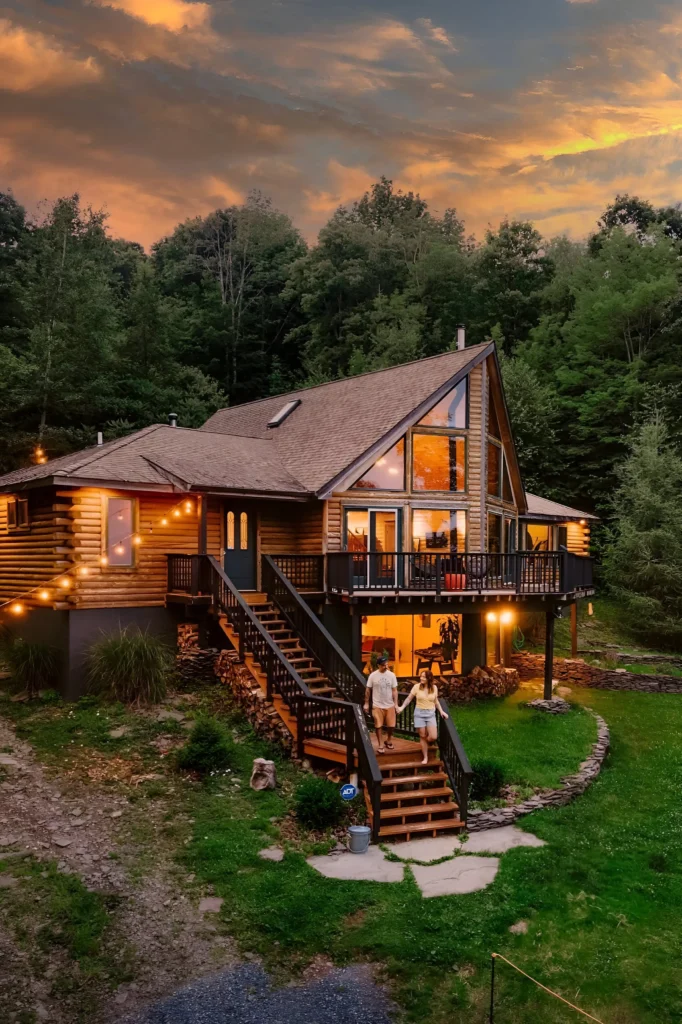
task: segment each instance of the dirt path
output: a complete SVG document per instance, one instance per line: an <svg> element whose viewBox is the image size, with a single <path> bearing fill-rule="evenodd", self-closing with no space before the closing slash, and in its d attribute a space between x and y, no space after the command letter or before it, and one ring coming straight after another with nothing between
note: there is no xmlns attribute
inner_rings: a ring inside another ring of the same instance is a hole
<svg viewBox="0 0 682 1024"><path fill-rule="evenodd" d="M180 984L236 962L235 953L228 939L196 909L201 893L186 892L185 880L171 856L178 843L163 842L163 824L170 808L163 800L133 806L124 795L79 783L71 778L49 777L29 746L18 739L10 725L0 718L0 856L8 857L10 866L27 855L38 860L56 862L59 872L79 875L88 889L110 897L112 924L107 942L112 961L125 956L133 979L113 992L103 989L97 1000L98 1012L91 1020L107 1024L173 991ZM56 982L64 970L64 951L57 948L45 952L17 942L6 921L0 919L0 1007L10 1020L30 1019L20 1013L33 1013L36 1020L48 1020L53 1024L75 1024ZM189 835L190 819L178 814L176 827ZM10 900L19 887L6 874L5 882ZM140 850L139 835L144 834L148 849Z"/></svg>

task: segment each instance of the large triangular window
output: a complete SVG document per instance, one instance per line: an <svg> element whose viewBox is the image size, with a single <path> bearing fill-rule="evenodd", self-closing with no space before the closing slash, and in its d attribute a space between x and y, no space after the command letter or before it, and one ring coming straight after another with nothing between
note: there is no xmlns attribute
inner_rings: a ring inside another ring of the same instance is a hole
<svg viewBox="0 0 682 1024"><path fill-rule="evenodd" d="M372 468L357 482L353 485L354 489L389 491L405 491L405 439L401 438L394 447L378 459Z"/></svg>
<svg viewBox="0 0 682 1024"><path fill-rule="evenodd" d="M428 412L419 423L419 426L440 427L455 429L466 429L468 424L468 377L461 381Z"/></svg>

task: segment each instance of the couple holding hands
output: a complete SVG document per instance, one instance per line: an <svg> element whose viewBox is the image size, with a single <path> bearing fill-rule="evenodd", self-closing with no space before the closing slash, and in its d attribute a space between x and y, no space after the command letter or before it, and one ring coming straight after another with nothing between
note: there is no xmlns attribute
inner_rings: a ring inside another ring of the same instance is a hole
<svg viewBox="0 0 682 1024"><path fill-rule="evenodd" d="M417 701L414 715L414 725L419 735L422 754L422 765L428 764L429 756L429 743L433 743L437 737L436 708L443 718L448 718L438 701L438 690L431 670L421 671L418 683L414 685L402 705L398 705L398 685L396 676L388 667L388 657L382 656L377 659L377 669L371 673L368 679L365 700L365 712L369 711L370 693L372 698L372 714L376 730L378 745L377 753L382 754L387 750L392 750L394 746L392 740L397 714L403 711L413 699ZM384 744L384 732L387 738Z"/></svg>

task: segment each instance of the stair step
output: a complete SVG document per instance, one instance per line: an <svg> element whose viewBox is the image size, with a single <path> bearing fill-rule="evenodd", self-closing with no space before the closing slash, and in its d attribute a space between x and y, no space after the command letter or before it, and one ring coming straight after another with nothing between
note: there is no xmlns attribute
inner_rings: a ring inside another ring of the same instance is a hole
<svg viewBox="0 0 682 1024"><path fill-rule="evenodd" d="M332 695L336 692L333 687L323 687L319 688L310 688L312 693L317 696L326 695Z"/></svg>
<svg viewBox="0 0 682 1024"><path fill-rule="evenodd" d="M439 797L444 797L448 798L454 795L450 787L441 787L443 788L425 789L418 789L396 793L381 793L381 803L388 803L400 800L425 799ZM428 807L431 805L425 804L424 806Z"/></svg>
<svg viewBox="0 0 682 1024"><path fill-rule="evenodd" d="M295 639L295 637L292 630L288 628L280 628L273 630L268 630L273 638L282 634L289 634L290 639ZM286 636L281 638L286 639Z"/></svg>
<svg viewBox="0 0 682 1024"><path fill-rule="evenodd" d="M430 758L427 765L423 765L420 759L409 761L390 762L382 760L378 761L382 772L393 771L404 769L423 769L429 767L434 767L442 770L442 761L439 759L432 759Z"/></svg>
<svg viewBox="0 0 682 1024"><path fill-rule="evenodd" d="M453 829L464 829L464 823L456 817L451 819L442 819L430 822L420 822L411 824L382 826L379 832L379 837L382 838L389 836L408 835L418 832L435 832Z"/></svg>
<svg viewBox="0 0 682 1024"><path fill-rule="evenodd" d="M314 660L309 656L302 655L297 657L288 657L288 661L292 664L296 665L297 664L306 663L312 665Z"/></svg>
<svg viewBox="0 0 682 1024"><path fill-rule="evenodd" d="M453 802L449 801L428 805L418 805L410 807L381 809L381 819L406 817L437 813L441 814L452 813L458 809L457 805Z"/></svg>
<svg viewBox="0 0 682 1024"><path fill-rule="evenodd" d="M425 782L445 781L449 778L445 772L432 772L434 773L417 774L406 776L396 776L383 779L382 786L393 786L403 784L419 784Z"/></svg>

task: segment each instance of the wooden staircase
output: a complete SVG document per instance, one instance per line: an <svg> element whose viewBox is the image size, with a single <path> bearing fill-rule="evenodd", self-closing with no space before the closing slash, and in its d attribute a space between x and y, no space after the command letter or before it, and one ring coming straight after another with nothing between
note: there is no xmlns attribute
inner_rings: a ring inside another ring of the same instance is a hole
<svg viewBox="0 0 682 1024"><path fill-rule="evenodd" d="M383 778L382 782L379 838L390 840L408 840L414 836L436 836L445 832L461 831L464 827L449 779L436 748L432 750L428 764L422 766L420 745L410 741L397 741L395 750L377 756ZM372 807L368 805L369 815L372 820Z"/></svg>

